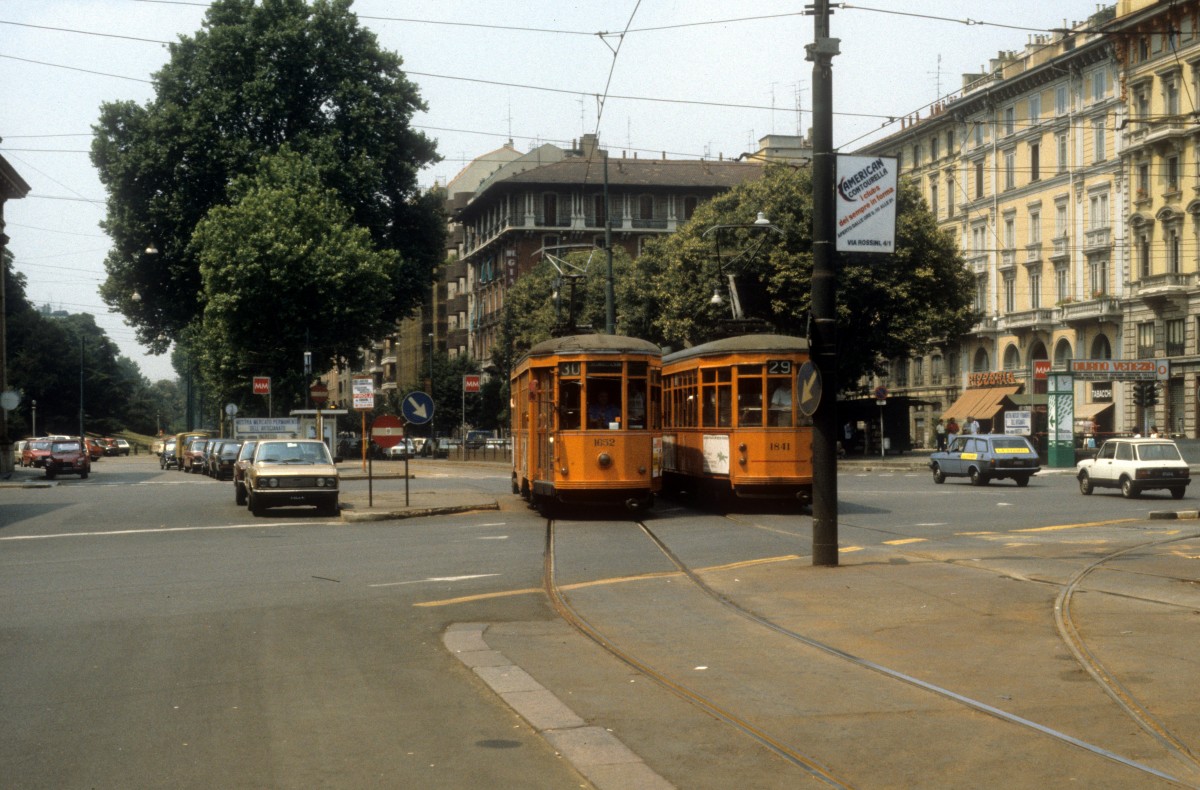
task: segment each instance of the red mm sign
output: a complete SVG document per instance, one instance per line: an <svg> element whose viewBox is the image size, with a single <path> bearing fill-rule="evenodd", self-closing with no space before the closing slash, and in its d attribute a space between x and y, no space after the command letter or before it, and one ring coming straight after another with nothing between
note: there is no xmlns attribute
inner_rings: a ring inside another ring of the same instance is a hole
<svg viewBox="0 0 1200 790"><path fill-rule="evenodd" d="M478 393L481 389L481 376L478 374L468 374L463 376L463 393Z"/></svg>
<svg viewBox="0 0 1200 790"><path fill-rule="evenodd" d="M253 379L253 394L258 395L267 395L271 394L271 377L265 377L255 376Z"/></svg>

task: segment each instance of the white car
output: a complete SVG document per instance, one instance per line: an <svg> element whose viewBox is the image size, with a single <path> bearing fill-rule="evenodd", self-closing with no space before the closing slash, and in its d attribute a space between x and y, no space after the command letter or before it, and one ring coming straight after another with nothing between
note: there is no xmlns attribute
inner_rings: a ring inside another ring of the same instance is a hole
<svg viewBox="0 0 1200 790"><path fill-rule="evenodd" d="M1190 482L1190 469L1173 440L1158 438L1117 438L1106 440L1094 457L1077 463L1077 476L1081 493L1088 496L1098 487L1119 488L1126 498L1138 497L1143 491L1154 489L1167 489L1175 499L1182 499Z"/></svg>
<svg viewBox="0 0 1200 790"><path fill-rule="evenodd" d="M416 456L416 448L412 439L405 438L400 440L397 444L384 450L384 454L386 459L401 460L407 458L411 458Z"/></svg>

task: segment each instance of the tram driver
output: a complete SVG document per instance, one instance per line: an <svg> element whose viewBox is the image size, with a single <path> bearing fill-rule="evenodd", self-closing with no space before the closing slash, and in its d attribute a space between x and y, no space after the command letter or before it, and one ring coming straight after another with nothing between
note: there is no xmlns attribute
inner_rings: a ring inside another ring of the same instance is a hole
<svg viewBox="0 0 1200 790"><path fill-rule="evenodd" d="M620 409L618 404L610 402L610 395L608 389L599 389L595 394L595 400L589 399L588 410L588 419L589 427L607 429L620 422Z"/></svg>

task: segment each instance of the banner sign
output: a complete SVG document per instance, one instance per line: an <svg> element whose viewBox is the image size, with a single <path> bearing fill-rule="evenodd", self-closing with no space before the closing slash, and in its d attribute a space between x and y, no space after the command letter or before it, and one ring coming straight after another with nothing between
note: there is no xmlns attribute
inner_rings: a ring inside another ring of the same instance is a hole
<svg viewBox="0 0 1200 790"><path fill-rule="evenodd" d="M1170 367L1169 360L1161 359L1119 360L1113 359L1101 359L1097 360L1070 360L1068 369L1077 379L1086 380L1154 380L1165 381L1169 379Z"/></svg>
<svg viewBox="0 0 1200 790"><path fill-rule="evenodd" d="M837 160L835 213L836 223L836 251L843 252L894 253L897 206L897 184L898 162L894 157L839 156Z"/></svg>
<svg viewBox="0 0 1200 790"><path fill-rule="evenodd" d="M234 438L244 440L253 439L298 438L301 432L300 421L299 417L259 418L234 418Z"/></svg>

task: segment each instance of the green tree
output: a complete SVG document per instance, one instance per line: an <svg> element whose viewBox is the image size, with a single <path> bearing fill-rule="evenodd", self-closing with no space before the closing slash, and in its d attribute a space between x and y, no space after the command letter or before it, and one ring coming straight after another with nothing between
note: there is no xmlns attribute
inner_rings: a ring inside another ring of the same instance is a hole
<svg viewBox="0 0 1200 790"><path fill-rule="evenodd" d="M633 293L636 304L626 308L639 315L652 317L645 337L676 348L712 340L723 333L722 320L729 317L729 306L712 304L713 292L726 293L722 265L740 277L739 290L748 317L766 320L779 333L805 336L810 308L812 186L809 170L777 166L768 168L762 179L744 183L701 207L681 230L651 246L636 261L644 287ZM951 237L940 230L914 185L903 183L899 189L895 252L889 255L841 254L837 273L838 379L849 390L867 373L882 372L885 360L911 355L942 339L955 338L968 330L976 318L971 301L973 282ZM747 227L713 228L752 224L761 210L783 235Z"/></svg>
<svg viewBox="0 0 1200 790"><path fill-rule="evenodd" d="M250 391L250 379L255 374L272 376L276 403L303 403L307 384L300 364L305 351L311 351L314 360L343 360L353 358L360 347L393 328L392 302L383 296L397 286L391 277L398 254L377 248L365 228L355 225L334 190L323 187L312 162L285 147L277 155L265 157L256 175L239 177L231 187L230 205L214 206L196 228L190 253L199 263L205 312L195 338L188 344L212 396L222 402Z"/></svg>
<svg viewBox="0 0 1200 790"><path fill-rule="evenodd" d="M433 142L411 128L412 113L426 109L415 86L403 75L401 58L380 48L374 35L359 25L348 0L213 0L201 31L170 46L171 59L155 77L155 98L144 106L126 101L102 105L91 156L108 194L108 211L104 226L115 242L106 260L107 278L100 290L105 302L126 316L144 345L161 352L199 320L206 308L193 230L216 207L230 203L229 187L285 144L310 159L322 183L335 190L356 225L366 228L379 247L400 253L389 261L388 288L370 294L392 316L403 316L423 297L422 285L443 254L444 227L436 195L419 195L416 178L421 167L437 159Z"/></svg>

